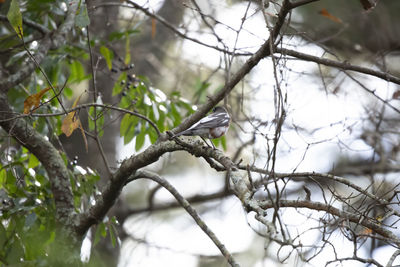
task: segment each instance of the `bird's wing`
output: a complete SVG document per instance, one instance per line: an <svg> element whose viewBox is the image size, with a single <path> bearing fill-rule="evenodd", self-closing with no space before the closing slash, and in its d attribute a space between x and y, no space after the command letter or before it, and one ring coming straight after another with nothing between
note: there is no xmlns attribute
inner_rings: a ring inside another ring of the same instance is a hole
<svg viewBox="0 0 400 267"><path fill-rule="evenodd" d="M214 114L210 114L210 115L203 118L199 121L190 127L188 130L196 128L196 129L209 128L213 128L223 126L228 126L230 121L230 116L226 113L218 113Z"/></svg>

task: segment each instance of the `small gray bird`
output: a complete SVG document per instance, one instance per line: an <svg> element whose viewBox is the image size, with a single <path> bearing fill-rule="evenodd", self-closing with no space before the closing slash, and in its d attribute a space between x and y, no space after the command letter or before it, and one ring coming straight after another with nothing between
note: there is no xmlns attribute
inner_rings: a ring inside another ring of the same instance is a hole
<svg viewBox="0 0 400 267"><path fill-rule="evenodd" d="M203 138L213 139L218 138L224 135L228 130L230 123L230 117L228 113L224 107L218 106L213 108L213 112L196 123L186 130L176 134L175 136L182 136L180 135L189 136L199 136L207 143Z"/></svg>

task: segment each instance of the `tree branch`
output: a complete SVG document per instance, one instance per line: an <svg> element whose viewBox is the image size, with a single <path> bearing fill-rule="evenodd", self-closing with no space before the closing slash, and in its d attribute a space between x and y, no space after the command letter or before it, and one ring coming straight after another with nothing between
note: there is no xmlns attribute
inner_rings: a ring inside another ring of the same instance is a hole
<svg viewBox="0 0 400 267"><path fill-rule="evenodd" d="M324 204L324 203L305 200L279 200L279 207L305 208L318 211L324 211L328 213L341 218L346 219L354 223L359 224L372 230L383 237L388 239L392 242L398 246L400 246L400 239L390 231L387 230L380 225L372 221L367 218L362 218L358 215L348 212L341 210L330 205ZM273 203L269 201L261 201L259 204L261 208L265 209L270 209L275 207Z"/></svg>
<svg viewBox="0 0 400 267"><path fill-rule="evenodd" d="M324 65L338 68L344 70L349 70L354 71L365 74L380 78L384 80L392 82L400 85L400 78L392 75L390 73L373 70L374 69L353 65L345 61L344 62L340 62L324 58L314 56L284 48L276 47L275 52L279 53L283 55L288 55L302 60L309 61Z"/></svg>
<svg viewBox="0 0 400 267"><path fill-rule="evenodd" d="M101 195L96 200L96 204L91 207L88 211L80 215L79 221L77 223L75 230L79 235L84 235L91 225L95 224L102 220L108 211L113 205L118 197L122 189L125 185L131 175L134 175L137 170L157 161L163 154L180 150L186 151L197 157L205 157L212 158L228 169L234 168L234 163L220 151L209 147L204 147L202 142L198 141L189 141L182 145L172 141L157 142L146 149L146 150L139 154L131 156L130 158L123 161L119 169L115 172L113 176L103 189Z"/></svg>
<svg viewBox="0 0 400 267"><path fill-rule="evenodd" d="M173 202L166 202L168 203L159 204L146 207L142 208L135 208L129 209L126 213L118 218L122 220L120 221L125 221L125 219L129 216L137 214L146 212L163 211L180 207L179 203ZM213 193L194 195L190 197L186 197L188 201L193 204L202 203L209 201L215 200L219 200L223 198L228 197L232 195L232 192L227 190L224 188L221 190Z"/></svg>
<svg viewBox="0 0 400 267"><path fill-rule="evenodd" d="M190 116L179 125L171 131L174 133L180 132L188 128L203 117L218 103L227 96L242 79L264 58L271 55L270 46L270 42L274 43L279 34L281 29L284 24L286 16L288 15L291 9L290 0L284 0L282 6L278 15L277 21L274 27L270 32L270 36L258 50L258 51L251 56L242 66L225 84L223 88L210 97L208 102L200 107L197 111Z"/></svg>

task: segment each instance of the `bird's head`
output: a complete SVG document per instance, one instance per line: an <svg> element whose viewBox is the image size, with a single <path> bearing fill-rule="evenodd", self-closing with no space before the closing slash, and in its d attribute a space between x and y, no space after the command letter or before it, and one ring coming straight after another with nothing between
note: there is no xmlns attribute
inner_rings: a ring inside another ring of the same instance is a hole
<svg viewBox="0 0 400 267"><path fill-rule="evenodd" d="M217 106L213 108L212 112L215 113L227 112L225 108L221 106Z"/></svg>

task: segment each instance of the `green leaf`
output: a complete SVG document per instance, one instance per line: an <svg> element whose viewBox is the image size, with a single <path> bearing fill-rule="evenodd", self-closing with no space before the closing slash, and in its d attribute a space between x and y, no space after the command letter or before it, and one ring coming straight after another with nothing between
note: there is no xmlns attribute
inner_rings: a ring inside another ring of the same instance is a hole
<svg viewBox="0 0 400 267"><path fill-rule="evenodd" d="M32 154L31 153L29 157L28 168L34 168L39 165L39 162L37 158Z"/></svg>
<svg viewBox="0 0 400 267"><path fill-rule="evenodd" d="M120 84L124 81L125 82L127 78L127 76L126 72L123 72L119 77L117 81L114 85L112 93L113 97L114 96L122 92L123 86Z"/></svg>
<svg viewBox="0 0 400 267"><path fill-rule="evenodd" d="M95 129L94 118L95 120L94 115L94 108L93 106L89 108L89 119L88 117L89 130L92 131Z"/></svg>
<svg viewBox="0 0 400 267"><path fill-rule="evenodd" d="M3 183L6 181L7 173L5 169L0 168L0 188L4 187L3 186ZM1 168L1 164L0 166Z"/></svg>
<svg viewBox="0 0 400 267"><path fill-rule="evenodd" d="M96 121L98 133L99 137L102 137L104 133L103 127L104 125L104 114L101 114ZM99 115L99 110L98 113Z"/></svg>
<svg viewBox="0 0 400 267"><path fill-rule="evenodd" d="M107 233L106 231L106 227L104 223L99 223L101 224L98 224L96 231L94 240L93 245L94 247L100 240L100 236L105 237Z"/></svg>
<svg viewBox="0 0 400 267"><path fill-rule="evenodd" d="M226 140L226 136L225 135L221 137L221 144L223 148L224 151L228 150L227 149Z"/></svg>
<svg viewBox="0 0 400 267"><path fill-rule="evenodd" d="M83 66L81 62L77 60L75 60L69 65L70 67L70 71L69 82L73 83L74 82L79 82L90 77L91 76L85 76L85 71Z"/></svg>
<svg viewBox="0 0 400 267"><path fill-rule="evenodd" d="M137 133L137 132L135 129L139 121L139 119L135 116L129 115L131 114L125 114L121 122L120 129L120 134L121 138L123 135L124 139L124 145L125 145L132 141L132 140Z"/></svg>
<svg viewBox="0 0 400 267"><path fill-rule="evenodd" d="M157 141L158 137L154 129L150 129L148 132L149 137L152 144L153 144Z"/></svg>
<svg viewBox="0 0 400 267"><path fill-rule="evenodd" d="M181 123L181 116L175 104L173 103L171 103L171 113L173 120L174 124L174 128L175 127Z"/></svg>
<svg viewBox="0 0 400 267"><path fill-rule="evenodd" d="M128 34L126 32L125 36L126 38L125 49L126 51L124 63L127 65L129 65L131 60L130 49L130 39Z"/></svg>
<svg viewBox="0 0 400 267"><path fill-rule="evenodd" d="M22 39L23 37L22 19L22 15L20 11L19 2L18 0L11 0L10 6L9 10L7 14L7 17L11 25L17 33L18 37Z"/></svg>
<svg viewBox="0 0 400 267"><path fill-rule="evenodd" d="M120 135L121 137L125 135L131 124L131 115L129 114L125 114L121 121L120 128Z"/></svg>
<svg viewBox="0 0 400 267"><path fill-rule="evenodd" d="M69 87L65 87L63 91L64 96L65 96L69 99L71 99L73 95L73 90Z"/></svg>
<svg viewBox="0 0 400 267"><path fill-rule="evenodd" d="M146 133L145 128L143 123L141 129L141 130L139 134L136 136L135 145L135 150L138 151L143 147L145 140Z"/></svg>
<svg viewBox="0 0 400 267"><path fill-rule="evenodd" d="M100 48L100 53L102 54L106 61L107 65L109 69L110 71L112 67L112 61L114 56L112 51L107 48L108 47L102 46Z"/></svg>
<svg viewBox="0 0 400 267"><path fill-rule="evenodd" d="M75 18L75 25L80 28L82 28L87 26L90 24L90 20L88 15L87 8L85 4L84 4L82 5L81 5L79 10L78 10L76 15Z"/></svg>
<svg viewBox="0 0 400 267"><path fill-rule="evenodd" d="M159 109L159 112L160 116L156 123L158 128L161 132L165 131L165 122L166 116L164 112Z"/></svg>
<svg viewBox="0 0 400 267"><path fill-rule="evenodd" d="M117 247L116 246L116 239L117 231L112 224L109 224L108 228L111 241L113 248Z"/></svg>

